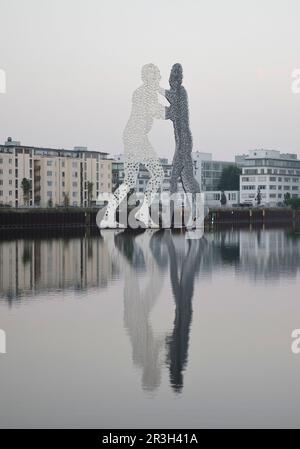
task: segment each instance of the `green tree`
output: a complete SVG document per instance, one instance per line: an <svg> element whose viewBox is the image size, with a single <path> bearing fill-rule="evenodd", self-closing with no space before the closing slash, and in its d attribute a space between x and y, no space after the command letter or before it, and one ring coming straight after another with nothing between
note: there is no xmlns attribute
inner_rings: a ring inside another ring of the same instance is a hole
<svg viewBox="0 0 300 449"><path fill-rule="evenodd" d="M23 191L23 197L25 205L28 205L29 203L30 198L31 182L29 179L25 178L23 178L21 183L21 187Z"/></svg>
<svg viewBox="0 0 300 449"><path fill-rule="evenodd" d="M258 207L261 203L261 195L260 188L258 188L256 199L257 205Z"/></svg>
<svg viewBox="0 0 300 449"><path fill-rule="evenodd" d="M227 203L227 199L226 195L224 191L222 191L221 196L221 197L220 201L222 206L225 206Z"/></svg>
<svg viewBox="0 0 300 449"><path fill-rule="evenodd" d="M300 198L290 198L289 202L288 200L288 205L293 209L299 209L300 207Z"/></svg>
<svg viewBox="0 0 300 449"><path fill-rule="evenodd" d="M285 205L289 205L289 203L291 199L291 194L288 192L284 194L284 203Z"/></svg>
<svg viewBox="0 0 300 449"><path fill-rule="evenodd" d="M88 205L90 208L93 192L93 182L88 181L87 184L88 200Z"/></svg>
<svg viewBox="0 0 300 449"><path fill-rule="evenodd" d="M69 193L67 192L63 192L63 201L64 207L68 207L69 205Z"/></svg>
<svg viewBox="0 0 300 449"><path fill-rule="evenodd" d="M234 165L229 165L223 169L220 180L218 185L218 189L222 191L239 190L240 186L240 179L241 169L238 167Z"/></svg>
<svg viewBox="0 0 300 449"><path fill-rule="evenodd" d="M51 196L48 201L48 207L52 208L53 206L53 201Z"/></svg>

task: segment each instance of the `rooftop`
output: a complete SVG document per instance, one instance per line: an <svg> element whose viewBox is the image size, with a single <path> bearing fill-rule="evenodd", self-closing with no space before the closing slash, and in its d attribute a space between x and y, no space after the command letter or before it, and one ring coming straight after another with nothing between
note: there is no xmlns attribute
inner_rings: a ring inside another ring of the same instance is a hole
<svg viewBox="0 0 300 449"><path fill-rule="evenodd" d="M12 149L17 148L24 149L33 150L37 152L36 154L41 154L50 153L50 155L75 156L83 153L94 154L101 154L105 156L110 153L94 150L90 150L86 147L79 146L75 146L74 149L53 148L43 147L38 147L25 145L21 145L21 141L15 141L9 136L5 144L0 144L0 149Z"/></svg>

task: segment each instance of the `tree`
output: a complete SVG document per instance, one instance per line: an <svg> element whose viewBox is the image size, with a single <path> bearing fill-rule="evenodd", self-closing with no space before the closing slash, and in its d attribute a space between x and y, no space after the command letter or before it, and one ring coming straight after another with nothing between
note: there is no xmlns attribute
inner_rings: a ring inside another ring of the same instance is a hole
<svg viewBox="0 0 300 449"><path fill-rule="evenodd" d="M25 205L28 205L29 203L30 196L31 182L29 179L25 178L23 178L21 183L21 187L23 191L23 197Z"/></svg>
<svg viewBox="0 0 300 449"><path fill-rule="evenodd" d="M261 203L261 195L260 188L258 188L256 199L257 205L258 207Z"/></svg>
<svg viewBox="0 0 300 449"><path fill-rule="evenodd" d="M52 208L53 206L53 201L51 196L48 201L48 207Z"/></svg>
<svg viewBox="0 0 300 449"><path fill-rule="evenodd" d="M222 191L221 195L221 199L220 201L222 206L225 206L227 203L227 198L224 191Z"/></svg>
<svg viewBox="0 0 300 449"><path fill-rule="evenodd" d="M291 208L294 209L299 209L300 207L300 198L291 198L288 203Z"/></svg>
<svg viewBox="0 0 300 449"><path fill-rule="evenodd" d="M289 205L290 199L291 201L291 196L289 192L288 192L284 194L284 203L285 205Z"/></svg>
<svg viewBox="0 0 300 449"><path fill-rule="evenodd" d="M218 190L225 191L239 190L240 186L240 179L241 169L238 167L234 165L229 165L223 169L220 180L218 186Z"/></svg>
<svg viewBox="0 0 300 449"><path fill-rule="evenodd" d="M93 192L93 182L88 181L87 184L88 200L88 206L90 206L92 198Z"/></svg>
<svg viewBox="0 0 300 449"><path fill-rule="evenodd" d="M67 192L63 192L63 201L64 207L68 207L69 205L69 193Z"/></svg>

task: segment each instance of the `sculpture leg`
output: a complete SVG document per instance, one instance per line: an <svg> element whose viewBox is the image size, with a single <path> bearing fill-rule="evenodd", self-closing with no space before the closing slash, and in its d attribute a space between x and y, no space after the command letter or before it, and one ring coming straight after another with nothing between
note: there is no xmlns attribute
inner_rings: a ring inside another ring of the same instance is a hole
<svg viewBox="0 0 300 449"><path fill-rule="evenodd" d="M176 152L173 159L172 166L172 170L170 184L170 193L172 194L177 192L178 188L178 180L181 174L183 167L183 163L178 153Z"/></svg>
<svg viewBox="0 0 300 449"><path fill-rule="evenodd" d="M154 155L144 161L144 165L150 174L150 178L146 188L144 201L141 207L137 213L136 218L144 223L146 227L158 227L158 225L154 223L150 216L149 212L149 208L154 199L156 194L160 188L163 182L164 176L164 172L162 167L157 157L154 156Z"/></svg>
<svg viewBox="0 0 300 449"><path fill-rule="evenodd" d="M187 226L190 227L194 224L196 216L196 194L200 192L200 187L197 181L194 176L193 165L191 155L188 155L184 161L184 166L181 175L183 186L186 193L192 193L192 204L190 204L191 209L191 213L189 221Z"/></svg>
<svg viewBox="0 0 300 449"><path fill-rule="evenodd" d="M135 187L139 168L139 162L134 162L127 160L124 164L124 170L125 174L124 183L120 185L114 193L114 195L112 199L109 203L103 219L100 224L100 227L103 228L109 227L111 228L120 227L120 224L116 222L115 217L116 211L118 207L126 197L128 193L131 189Z"/></svg>

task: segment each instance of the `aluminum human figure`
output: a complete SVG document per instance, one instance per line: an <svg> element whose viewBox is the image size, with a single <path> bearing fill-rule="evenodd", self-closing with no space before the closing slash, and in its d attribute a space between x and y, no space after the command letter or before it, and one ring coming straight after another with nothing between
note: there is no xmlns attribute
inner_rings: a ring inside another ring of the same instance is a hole
<svg viewBox="0 0 300 449"><path fill-rule="evenodd" d="M150 173L150 178L147 185L143 202L135 217L143 223L146 227L155 225L151 219L149 212L149 208L157 191L158 191L162 184L164 176L164 172L160 162L149 140L148 135L153 125L154 119L165 119L165 107L158 102L158 98L159 84L161 77L159 69L153 64L147 64L142 67L142 78L143 84L133 93L131 114L126 126L123 134L124 152L125 157L124 166L125 177L124 182L114 193L113 199L109 203L104 217L100 224L101 227L117 227L121 226L115 221L115 213L117 208L126 197L130 190L135 188L140 164L143 164Z"/></svg>

